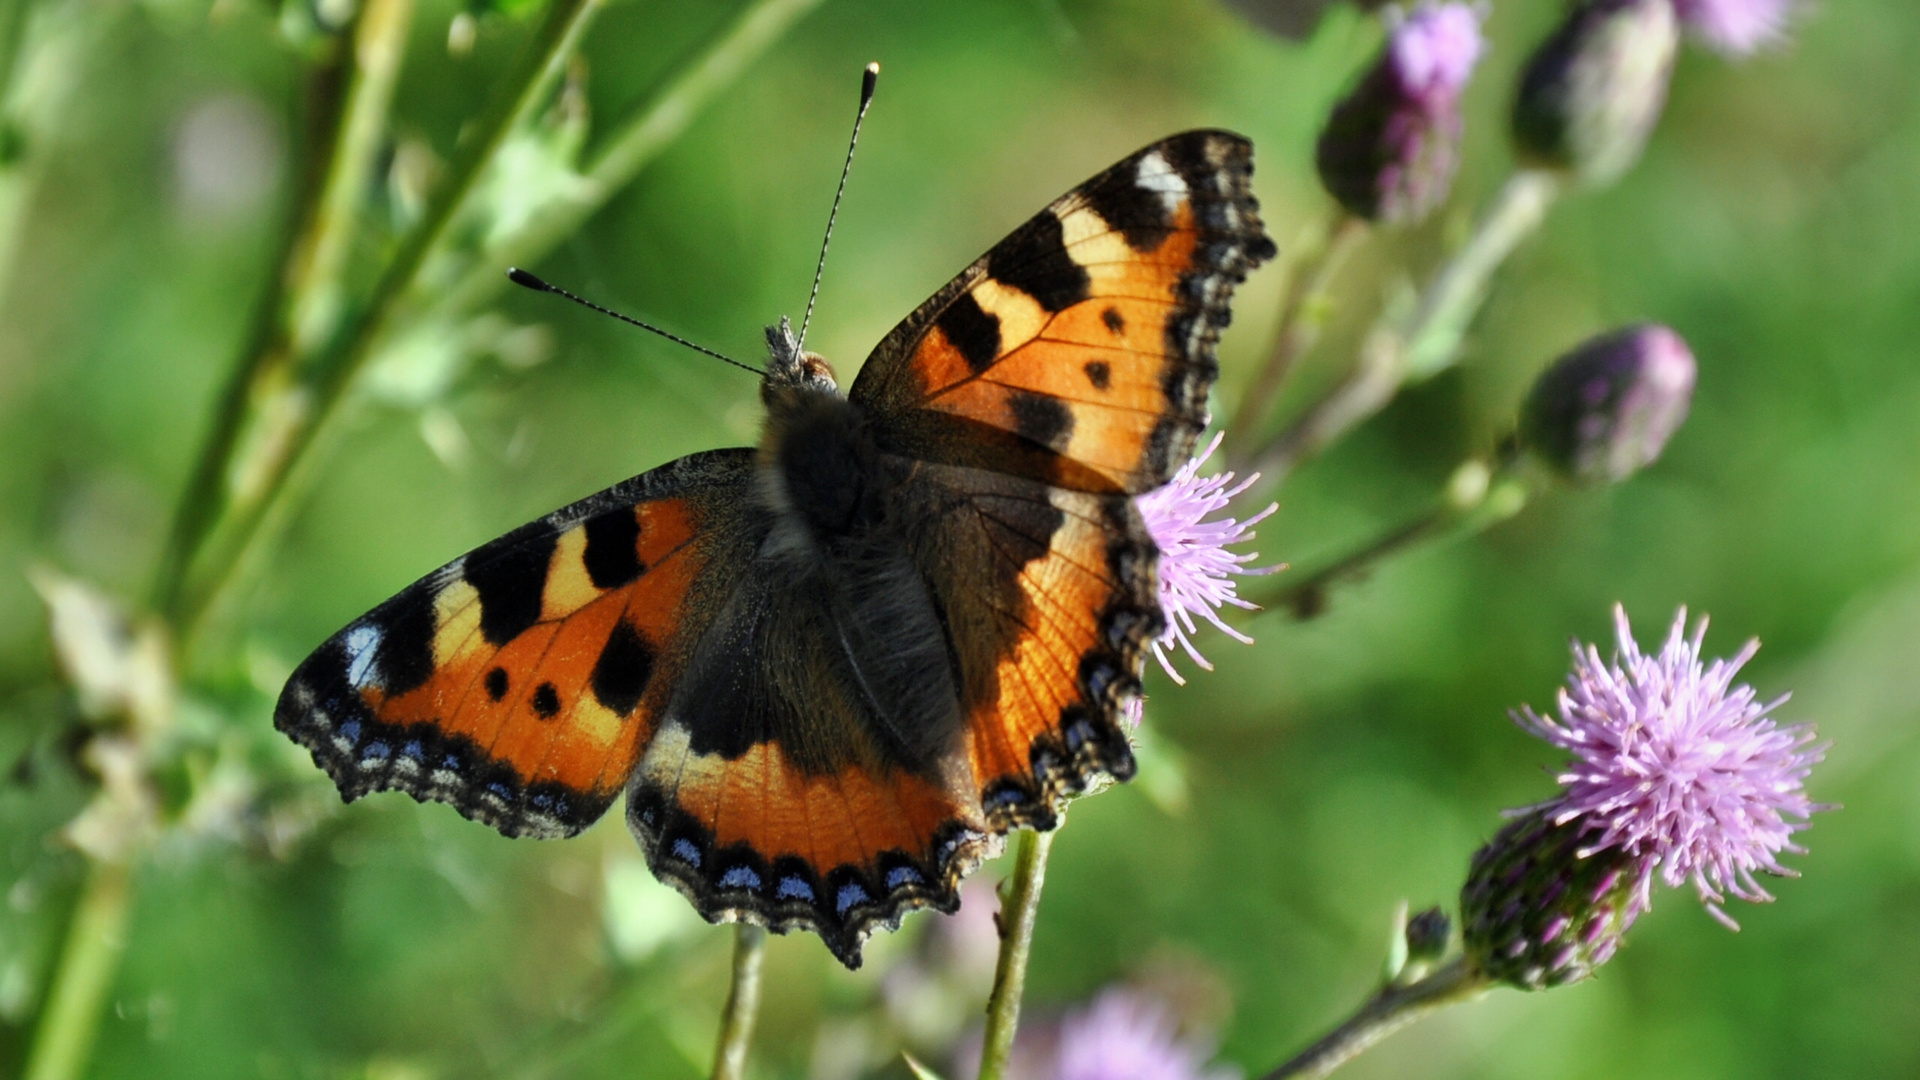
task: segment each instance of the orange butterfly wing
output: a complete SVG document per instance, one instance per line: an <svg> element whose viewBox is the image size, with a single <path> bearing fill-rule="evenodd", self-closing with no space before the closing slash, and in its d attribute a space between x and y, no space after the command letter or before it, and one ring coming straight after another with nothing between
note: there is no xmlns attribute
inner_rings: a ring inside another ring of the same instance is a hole
<svg viewBox="0 0 1920 1080"><path fill-rule="evenodd" d="M303 662L290 679L275 710L275 726L306 747L348 799L391 788L445 804L510 836L571 836L596 820L618 794L653 734L653 725L700 623L698 598L719 585L710 570L728 565L730 530L710 528L713 518L744 498L753 466L750 450L725 450L685 458L599 493L508 534L428 575L334 636Z"/></svg>
<svg viewBox="0 0 1920 1080"><path fill-rule="evenodd" d="M1009 235L891 332L870 357L849 394L854 402L885 415L896 446L926 459L1014 471L1072 489L1137 494L1165 483L1189 454L1207 419L1207 397L1218 371L1213 345L1230 320L1229 299L1244 275L1274 253L1249 188L1252 147L1243 137L1220 131L1192 131L1145 147L1061 198Z"/></svg>
<svg viewBox="0 0 1920 1080"><path fill-rule="evenodd" d="M966 676L970 760L989 819L998 830L1018 823L1050 828L1065 797L1105 774L1125 779L1134 765L1117 717L1138 686L1147 644L1163 625L1157 599L1156 549L1130 497L1159 486L1187 459L1208 419L1207 397L1218 370L1214 350L1235 285L1274 252L1250 191L1251 144L1231 132L1192 131L1149 145L1062 197L994 247L889 334L860 371L849 398L873 412L882 449L917 461L921 513L940 523L921 558L941 597Z"/></svg>

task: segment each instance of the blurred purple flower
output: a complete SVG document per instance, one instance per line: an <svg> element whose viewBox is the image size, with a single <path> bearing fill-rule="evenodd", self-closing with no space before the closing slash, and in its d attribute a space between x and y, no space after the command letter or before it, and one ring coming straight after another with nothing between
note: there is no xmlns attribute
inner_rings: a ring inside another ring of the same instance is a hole
<svg viewBox="0 0 1920 1080"><path fill-rule="evenodd" d="M1207 521L1259 479L1255 473L1236 485L1231 470L1201 479L1196 473L1219 446L1222 436L1218 432L1204 450L1182 467L1168 484L1139 496L1136 502L1159 552L1160 599L1168 629L1152 644L1156 657L1175 683L1185 683L1168 658L1167 649L1176 643L1205 671L1213 667L1195 648L1190 637L1198 628L1197 616L1244 644L1253 640L1226 624L1217 613L1224 604L1252 610L1257 606L1236 596L1235 576L1267 575L1282 567L1246 568L1258 555L1251 553L1235 554L1228 547L1255 539L1251 527L1278 510L1276 503L1243 521L1231 517Z"/></svg>
<svg viewBox="0 0 1920 1080"><path fill-rule="evenodd" d="M1353 91L1333 108L1317 146L1317 163L1324 186L1353 214L1371 221L1406 223L1422 219L1447 196L1457 164L1461 124L1458 99L1483 51L1479 10L1464 2L1425 0L1406 14L1388 9L1389 37L1385 49Z"/></svg>
<svg viewBox="0 0 1920 1080"><path fill-rule="evenodd" d="M1676 12L1683 23L1713 49L1727 55L1747 55L1782 39L1795 6L1795 0L1674 0Z"/></svg>
<svg viewBox="0 0 1920 1080"><path fill-rule="evenodd" d="M1451 103L1465 86L1484 49L1479 27L1482 15L1471 5L1458 2L1438 3L1428 0L1409 13L1395 20L1390 13L1391 36L1387 51L1403 90L1435 107Z"/></svg>
<svg viewBox="0 0 1920 1080"><path fill-rule="evenodd" d="M1710 913L1733 930L1739 927L1720 907L1727 895L1754 902L1772 900L1754 873L1795 876L1775 858L1780 851L1804 852L1791 838L1821 806L1809 801L1803 780L1825 753L1810 725L1777 726L1768 714L1788 699L1784 696L1760 705L1751 687L1732 680L1759 646L1752 640L1733 658L1703 665L1699 657L1707 621L1701 618L1691 638L1684 637L1686 610L1681 608L1657 657L1640 652L1623 609L1616 605L1617 656L1609 666L1595 647L1574 642L1574 668L1559 695L1559 720L1524 709L1513 716L1524 729L1574 754L1576 759L1558 779L1565 790L1543 808L1556 826L1583 821L1582 856L1614 848L1635 858L1641 870L1630 915L1647 907L1654 868L1671 887L1690 880Z"/></svg>
<svg viewBox="0 0 1920 1080"><path fill-rule="evenodd" d="M1157 1000L1123 988L1106 989L1088 1008L1067 1014L1061 1021L1053 1080L1238 1080L1238 1070L1206 1067L1210 1049L1179 1037L1177 1024L1167 1007Z"/></svg>

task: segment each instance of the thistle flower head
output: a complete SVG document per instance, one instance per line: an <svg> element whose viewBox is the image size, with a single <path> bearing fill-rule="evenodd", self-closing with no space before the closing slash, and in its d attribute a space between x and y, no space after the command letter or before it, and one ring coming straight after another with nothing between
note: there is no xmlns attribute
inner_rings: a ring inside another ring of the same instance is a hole
<svg viewBox="0 0 1920 1080"><path fill-rule="evenodd" d="M1582 844L1586 826L1578 820L1557 824L1551 805L1525 811L1475 854L1461 896L1463 950L1481 975L1495 981L1530 991L1582 981L1614 955L1626 932L1645 907L1648 858L1614 848L1588 852Z"/></svg>
<svg viewBox="0 0 1920 1080"><path fill-rule="evenodd" d="M1060 1026L1056 1065L1052 1075L1057 1080L1237 1080L1238 1072L1227 1068L1208 1069L1208 1048L1180 1038L1175 1018L1161 1002L1122 987L1105 990L1088 1008L1065 1015Z"/></svg>
<svg viewBox="0 0 1920 1080"><path fill-rule="evenodd" d="M1236 485L1231 471L1201 478L1197 472L1218 447L1222 437L1218 432L1204 450L1180 469L1170 482L1135 499L1150 535L1159 550L1159 598L1168 628L1153 644L1156 657L1173 680L1185 683L1168 658L1168 649L1177 643L1200 668L1212 671L1212 665L1195 649L1191 637L1203 619L1241 643L1252 640L1225 623L1217 613L1225 604L1251 610L1257 606L1237 596L1236 577L1268 574L1281 567L1247 568L1258 556L1253 553L1234 553L1231 546L1254 540L1253 526L1277 510L1275 503L1247 519L1209 517L1224 509L1259 478L1255 473Z"/></svg>
<svg viewBox="0 0 1920 1080"><path fill-rule="evenodd" d="M1325 188L1350 212L1367 220L1405 224L1422 219L1446 197L1457 167L1461 122L1458 100L1483 50L1478 9L1456 0L1425 0L1409 12L1389 11L1389 38L1384 50L1353 91L1333 109L1317 146L1317 164Z"/></svg>
<svg viewBox="0 0 1920 1080"><path fill-rule="evenodd" d="M1673 0L1676 11L1686 28L1714 50L1727 55L1745 55L1784 39L1787 24L1795 6L1795 0Z"/></svg>
<svg viewBox="0 0 1920 1080"><path fill-rule="evenodd" d="M1716 919L1737 930L1720 906L1728 895L1753 902L1773 899L1755 878L1756 873L1793 876L1776 858L1781 851L1803 852L1791 839L1819 806L1809 800L1802 783L1824 753L1809 725L1778 726L1770 715L1786 698L1760 704L1752 688L1732 680L1759 645L1751 641L1731 659L1704 664L1699 657L1707 621L1701 618L1691 637L1684 636L1686 611L1681 608L1658 655L1645 655L1634 641L1625 611L1616 605L1617 656L1609 665L1594 646L1574 643L1574 669L1559 696L1558 719L1525 708L1514 715L1521 727L1575 755L1559 779L1564 791L1546 807L1555 825L1582 824L1582 855L1611 850L1646 861L1638 883L1637 909L1644 909L1654 869L1672 887L1688 881Z"/></svg>

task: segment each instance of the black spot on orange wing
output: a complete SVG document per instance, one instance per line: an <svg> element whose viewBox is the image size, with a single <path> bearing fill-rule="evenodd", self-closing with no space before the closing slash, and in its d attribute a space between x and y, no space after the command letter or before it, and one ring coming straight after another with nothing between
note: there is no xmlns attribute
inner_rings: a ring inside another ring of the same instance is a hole
<svg viewBox="0 0 1920 1080"><path fill-rule="evenodd" d="M638 555L640 528L638 517L632 507L618 507L589 519L585 524L586 540L583 562L593 586L602 589L618 588L639 577L646 569Z"/></svg>
<svg viewBox="0 0 1920 1080"><path fill-rule="evenodd" d="M1080 192L1090 206L1112 227L1120 231L1135 252L1151 252L1159 248L1174 228L1174 220L1158 194L1144 188L1136 182L1136 177L1123 170L1110 170L1082 187Z"/></svg>
<svg viewBox="0 0 1920 1080"><path fill-rule="evenodd" d="M550 682L543 682L535 689L530 701L535 713L542 719L550 719L559 713L561 703L556 687Z"/></svg>
<svg viewBox="0 0 1920 1080"><path fill-rule="evenodd" d="M1064 450L1074 426L1073 414L1065 403L1055 398L1033 393L1015 392L1009 402L1016 421L1016 429L1021 436L1033 442L1057 451Z"/></svg>
<svg viewBox="0 0 1920 1080"><path fill-rule="evenodd" d="M1125 335L1126 323L1124 318L1116 307L1108 305L1102 313L1102 321L1109 331L1116 336Z"/></svg>
<svg viewBox="0 0 1920 1080"><path fill-rule="evenodd" d="M940 315L937 324L948 340L976 373L984 370L999 356L1001 343L999 318L985 312L971 295L962 295Z"/></svg>
<svg viewBox="0 0 1920 1080"><path fill-rule="evenodd" d="M626 716L637 706L652 676L657 654L655 647L629 620L622 618L615 626L594 665L590 685L597 700L615 715Z"/></svg>
<svg viewBox="0 0 1920 1080"><path fill-rule="evenodd" d="M1028 221L993 249L987 258L986 271L993 279L1026 292L1050 312L1059 312L1087 298L1090 282L1087 270L1076 261L1066 247L1061 221L1051 213L1043 213Z"/></svg>
<svg viewBox="0 0 1920 1080"><path fill-rule="evenodd" d="M485 690L492 701L499 702L504 698L510 686L510 676L504 668L498 667L492 667L485 677Z"/></svg>
<svg viewBox="0 0 1920 1080"><path fill-rule="evenodd" d="M1111 383L1111 369L1107 361L1087 361L1083 368L1090 384L1096 389L1104 391L1108 389Z"/></svg>
<svg viewBox="0 0 1920 1080"><path fill-rule="evenodd" d="M539 621L549 565L557 534L550 532L524 536L517 530L472 552L464 563L463 576L477 591L481 606L480 629L490 643L502 646Z"/></svg>

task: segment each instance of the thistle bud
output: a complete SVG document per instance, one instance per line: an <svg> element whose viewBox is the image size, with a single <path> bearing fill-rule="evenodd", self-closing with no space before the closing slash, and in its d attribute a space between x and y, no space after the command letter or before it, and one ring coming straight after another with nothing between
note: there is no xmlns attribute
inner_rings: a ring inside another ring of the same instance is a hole
<svg viewBox="0 0 1920 1080"><path fill-rule="evenodd" d="M1523 408L1520 433L1523 444L1558 473L1578 483L1617 482L1655 461L1688 413L1696 376L1695 360L1684 341L1672 329L1644 323L1591 339L1554 363L1536 381Z"/></svg>
<svg viewBox="0 0 1920 1080"><path fill-rule="evenodd" d="M1664 106L1678 42L1678 29L1671 0L1587 0L1575 7L1560 27L1535 52L1523 72L1513 114L1513 136L1520 155L1539 165L1567 171L1588 185L1604 185L1619 177L1638 160Z"/></svg>
<svg viewBox="0 0 1920 1080"><path fill-rule="evenodd" d="M1646 907L1645 894L1650 881L1649 860L1617 847L1589 852L1581 844L1591 824L1582 817L1558 825L1553 819L1554 806L1535 810L1512 822L1475 854L1461 897L1464 950L1469 959L1487 978L1523 989L1544 989L1582 980L1612 957L1628 927Z"/></svg>
<svg viewBox="0 0 1920 1080"><path fill-rule="evenodd" d="M1461 124L1459 97L1482 51L1479 13L1466 3L1429 0L1393 24L1384 50L1353 91L1334 108L1317 145L1317 165L1324 187L1352 214L1371 221L1393 224L1419 222L1447 197L1457 166Z"/></svg>

